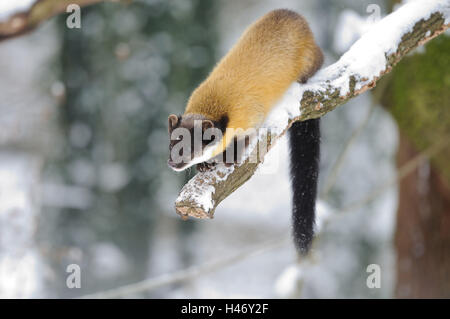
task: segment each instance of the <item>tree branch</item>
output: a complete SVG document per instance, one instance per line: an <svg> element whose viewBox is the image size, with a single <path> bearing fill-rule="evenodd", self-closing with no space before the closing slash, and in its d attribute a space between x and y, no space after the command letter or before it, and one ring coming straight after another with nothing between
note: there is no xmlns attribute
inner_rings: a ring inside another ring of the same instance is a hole
<svg viewBox="0 0 450 319"><path fill-rule="evenodd" d="M65 12L68 5L72 4L76 4L81 7L86 6L104 1L105 0L36 0L28 6L29 7L11 11L10 15L5 18L0 19L0 41L1 41L24 34L36 28L40 24L55 15Z"/></svg>
<svg viewBox="0 0 450 319"><path fill-rule="evenodd" d="M258 143L267 142L268 151L294 122L320 117L353 98L374 87L380 78L391 71L394 66L409 52L419 46L423 45L446 30L450 25L450 0L425 0L408 3L378 22L369 30L342 56L339 61L320 71L304 85L295 83L286 94L297 99L288 98L279 103L266 121L271 126L275 121L276 125L274 134L259 134ZM252 177L258 167L263 160L265 153L259 154L259 147L254 147L247 159L242 164L229 167L219 166L211 171L197 174L183 187L175 203L176 212L183 217L213 218L215 210L219 203Z"/></svg>

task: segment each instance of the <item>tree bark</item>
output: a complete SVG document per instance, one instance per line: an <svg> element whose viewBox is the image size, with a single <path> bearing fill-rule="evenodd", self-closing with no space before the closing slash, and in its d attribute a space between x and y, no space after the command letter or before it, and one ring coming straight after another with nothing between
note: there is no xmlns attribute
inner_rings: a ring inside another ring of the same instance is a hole
<svg viewBox="0 0 450 319"><path fill-rule="evenodd" d="M426 43L445 31L449 26L448 22L450 7L449 1L435 1L433 10L429 13L419 7L427 2L411 2L383 19L359 40L355 44L339 61L323 70L309 80L307 84L299 86L300 96L296 106L299 110L298 115L288 112L286 126L279 128L279 133L270 135L264 134L260 135L257 142L268 146L261 154L256 147L249 157L241 164L235 165L230 168L221 167L210 172L200 173L193 177L182 189L175 203L176 212L184 219L189 217L204 218L213 218L215 210L219 203L252 177L259 165L263 160L266 153L294 122L320 117L352 98L374 87L379 79L391 71L396 64L413 49ZM373 37L379 37L385 33L388 26L392 32L402 31L389 47L383 49L373 48ZM368 65L379 59L385 59L384 70L366 77L366 73ZM406 22L404 18L414 11L416 15ZM360 48L371 48L362 53Z"/></svg>
<svg viewBox="0 0 450 319"><path fill-rule="evenodd" d="M27 10L23 11L15 12L10 16L0 21L0 41L8 39L22 35L32 30L45 21L55 15L65 12L68 5L72 4L76 4L80 6L85 6L105 1L103 0L36 0Z"/></svg>
<svg viewBox="0 0 450 319"><path fill-rule="evenodd" d="M397 254L397 283L395 295L400 298L450 298L450 189L438 170L428 163L418 167L413 173L402 179L399 185L399 205L397 215L397 228L395 238L395 243ZM397 159L398 166L400 167L418 154L414 146L405 135L401 134Z"/></svg>
<svg viewBox="0 0 450 319"><path fill-rule="evenodd" d="M450 298L450 165L448 159L450 155L448 144L450 137L450 115L448 111L448 102L450 98L450 83L447 79L450 65L447 54L450 49L450 38L440 37L426 46L421 53L416 53L404 59L386 79L386 90L381 102L390 112L398 124L400 135L397 163L399 167L425 149L440 141L447 145L443 150L429 158L428 162L423 163L399 183L399 202L395 240L397 256L397 279L395 296L401 298Z"/></svg>

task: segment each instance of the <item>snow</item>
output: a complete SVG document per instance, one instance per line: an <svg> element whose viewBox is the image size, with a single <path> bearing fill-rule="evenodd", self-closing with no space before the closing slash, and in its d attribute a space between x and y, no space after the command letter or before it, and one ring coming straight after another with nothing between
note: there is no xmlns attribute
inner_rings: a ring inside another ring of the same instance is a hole
<svg viewBox="0 0 450 319"><path fill-rule="evenodd" d="M447 22L450 18L450 0L418 0L410 1L388 16L372 25L356 43L341 57L339 61L326 68L321 70L305 84L293 83L284 95L275 105L263 124L261 128L268 129L272 134L279 135L284 131L290 119L301 116L300 104L305 91L322 92L330 88L339 90L341 96L345 96L350 93L349 80L353 76L357 81L355 88L357 91L377 78L386 70L387 56L396 52L403 35L411 31L416 23L422 19L427 19L434 13L438 11L443 13ZM214 207L213 196L215 189L212 185L218 180L222 180L233 171L219 165L217 168L201 175L205 182L200 186L190 183L185 186L178 197L177 202L188 199L195 200L206 212ZM257 144L255 139L250 144L247 151L244 155L246 159ZM258 141L266 134L268 130L261 130L258 136Z"/></svg>
<svg viewBox="0 0 450 319"><path fill-rule="evenodd" d="M391 225L395 225L395 202L389 201L385 203L386 196L381 197L372 204L342 218L338 216L340 205L361 199L373 188L396 174L393 158L396 148L396 137L395 122L380 108L376 108L367 128L351 149L335 187L337 201L333 199L334 194L328 198L335 209L323 212L320 206L324 203L319 200L317 204L316 232L320 232L325 223L327 228L318 241L309 264L302 262L299 266L293 243L289 242L285 245L260 256L252 257L190 281L188 286L180 285L167 294L173 298L225 298L246 296L252 298L297 297L306 298L374 298L374 291L369 291L365 285L365 263L368 255L380 264L383 270L382 289L376 289L375 296L391 297L393 289L387 283L396 281L391 277L395 272L395 257L390 257L392 230ZM194 255L192 264L200 264L219 255L226 256L255 243L263 243L268 238L289 237L291 224L291 211L287 137L282 136L266 156L253 177L229 196L217 207L214 221L196 221L196 230L188 240L188 249ZM323 149L321 164L321 178L326 178L327 172L348 136L358 126L368 110L370 95L361 95L349 101L346 107L328 114L322 121ZM294 115L300 115L298 100L283 104L284 97L277 104L278 110L266 120L265 126L278 129L288 122L290 109ZM226 42L232 44L236 37L249 21L249 14L254 14L253 8L244 10L236 3L223 2L222 6L239 8L231 13L221 9L221 15L227 12L224 27L230 15L242 20L241 29L233 30L235 34L230 36L230 29L224 28L222 34L232 39ZM173 266L168 257L161 259L161 251L177 262L176 243L152 249L151 263L159 265L158 271L165 272ZM158 242L174 241L168 229L158 225L159 233L154 235ZM271 9L280 7L279 2L271 1L273 7L260 10L261 2L251 4L263 14ZM294 6L282 5L303 13L309 13L296 6L311 5L315 2L296 2ZM167 215L174 219L171 201L166 203ZM294 94L301 88L294 83L286 94ZM368 238L374 240L370 249L365 246ZM389 191L390 197L395 198L396 193L394 187ZM389 255L389 264L380 252ZM391 231L386 238L380 233ZM381 215L391 217L387 222ZM329 219L323 215L334 213ZM225 44L223 53L229 48ZM266 172L269 164L271 173Z"/></svg>
<svg viewBox="0 0 450 319"><path fill-rule="evenodd" d="M321 92L330 88L339 90L341 96L345 96L350 92L349 83L350 77L355 77L358 81L355 88L357 90L368 84L381 75L386 69L387 62L386 57L396 52L401 41L403 35L411 32L415 24L422 19L428 19L434 12L442 12L446 18L445 23L449 23L450 19L450 4L449 0L417 0L415 1L410 1L388 16L372 25L354 45L341 57L339 61L328 67L319 71L307 84L301 86L302 93L306 91Z"/></svg>
<svg viewBox="0 0 450 319"><path fill-rule="evenodd" d="M335 34L334 38L333 47L334 51L339 53L343 53L349 49L353 43L359 39L373 24L367 17L359 15L359 14L352 10L347 9L340 14L334 34Z"/></svg>
<svg viewBox="0 0 450 319"><path fill-rule="evenodd" d="M283 298L289 298L293 296L298 290L301 283L304 278L304 274L300 264L294 264L287 267L281 274L278 278L275 284L275 292L278 297Z"/></svg>
<svg viewBox="0 0 450 319"><path fill-rule="evenodd" d="M187 200L191 200L198 204L205 212L209 212L214 207L214 203L213 196L215 189L212 185L216 182L222 181L226 179L226 177L234 171L234 166L227 167L224 165L218 165L214 170L209 171L202 174L202 178L204 181L204 183L200 185L193 183L189 182L181 191L178 197L177 202ZM192 178L195 179L196 177Z"/></svg>
<svg viewBox="0 0 450 319"><path fill-rule="evenodd" d="M300 105L300 101L302 97L303 93L299 84L295 82L289 88L283 96L274 106L272 110L268 115L265 121L262 126L269 129L272 133L279 134L285 129L288 123L289 119L295 118L301 116Z"/></svg>
<svg viewBox="0 0 450 319"><path fill-rule="evenodd" d="M27 157L19 153L0 152L0 298L21 298L30 297L40 289L39 273L41 261L35 250L35 245L33 241L38 211L35 207L36 176L41 165L39 159L32 157Z"/></svg>
<svg viewBox="0 0 450 319"><path fill-rule="evenodd" d="M51 23L47 24L34 33L14 40L2 43L0 51L0 68L2 72L0 79L0 128L0 282L0 298L25 298L42 297L45 290L44 277L51 274L41 250L42 246L37 235L40 220L46 226L48 221L39 219L41 213L42 171L44 157L50 156L57 147L55 140L59 137L55 130L56 120L56 107L54 102L45 91L46 86L42 81L44 68L54 56L59 40ZM24 8L27 2L15 0L0 0L0 16ZM50 82L51 76L44 77Z"/></svg>
<svg viewBox="0 0 450 319"><path fill-rule="evenodd" d="M24 11L25 11L32 6L31 5L37 0L18 0L10 1L4 0L0 2L0 20L6 19L7 18L16 13Z"/></svg>
<svg viewBox="0 0 450 319"><path fill-rule="evenodd" d="M300 105L298 101L301 99L301 91L298 83L293 83L280 100L278 101L258 132L258 138L252 138L250 143L242 157L242 160L247 159L253 151L256 146L258 141L262 139L267 133L274 135L279 135L287 125L289 119L295 117L300 116ZM177 198L177 202L188 200L194 201L200 207L207 212L211 210L214 206L213 195L216 189L212 186L215 182L225 180L227 176L234 171L234 166L227 167L222 164L218 164L213 170L206 172L201 175L204 182L201 185L191 182L195 177L184 187ZM259 165L257 174L270 174L275 167L267 165ZM269 163L274 163L274 160L272 159Z"/></svg>
<svg viewBox="0 0 450 319"><path fill-rule="evenodd" d="M284 95L276 104L263 125L274 133L279 134L286 128L288 121L301 115L300 104L304 91L321 92L330 88L339 90L342 97L350 93L349 80L353 75L358 81L355 88L357 91L381 75L386 69L386 56L396 52L403 35L411 31L416 23L422 19L428 19L435 11L443 12L447 22L450 18L450 0L418 0L409 2L390 15L375 23L358 18L349 12L345 13L348 19L350 15L354 21L358 20L360 32L364 34L337 62L326 68L321 70L305 84L293 83Z"/></svg>

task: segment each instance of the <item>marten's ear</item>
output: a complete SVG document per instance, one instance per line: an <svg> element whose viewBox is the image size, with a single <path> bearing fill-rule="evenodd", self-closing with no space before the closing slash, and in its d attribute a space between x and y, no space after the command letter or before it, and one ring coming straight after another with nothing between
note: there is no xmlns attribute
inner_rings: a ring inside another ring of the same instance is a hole
<svg viewBox="0 0 450 319"><path fill-rule="evenodd" d="M214 127L214 123L210 120L203 120L202 123L202 131L204 131L210 128L213 128Z"/></svg>
<svg viewBox="0 0 450 319"><path fill-rule="evenodd" d="M178 116L174 114L170 114L168 118L168 128L169 134L173 129L178 123Z"/></svg>

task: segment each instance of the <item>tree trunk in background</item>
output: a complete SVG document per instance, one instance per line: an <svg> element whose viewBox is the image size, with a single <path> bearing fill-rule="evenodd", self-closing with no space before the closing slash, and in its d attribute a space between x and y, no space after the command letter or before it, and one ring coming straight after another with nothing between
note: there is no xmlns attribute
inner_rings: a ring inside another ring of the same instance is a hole
<svg viewBox="0 0 450 319"><path fill-rule="evenodd" d="M445 148L401 181L399 188L399 202L395 240L397 255L397 283L395 295L400 298L413 298L450 297L450 160L450 146ZM420 52L416 52L399 63L390 75L384 81L389 81L381 102L391 113L396 120L400 131L400 141L397 159L398 167L402 166L422 151L437 143L450 139L450 114L448 109L450 98L450 85L448 53L450 49L450 37L443 36L432 41Z"/></svg>
<svg viewBox="0 0 450 319"><path fill-rule="evenodd" d="M399 191L399 202L395 240L397 252L397 283L395 295L400 298L450 298L450 190L438 171L427 162L401 181ZM401 133L397 159L398 166L400 167L416 156L418 152L406 136Z"/></svg>
<svg viewBox="0 0 450 319"><path fill-rule="evenodd" d="M56 45L54 29L50 24L34 33L16 40L2 43L0 47L0 173L0 298L41 298L46 297L43 287L44 279L49 273L44 261L45 255L37 240L37 231L41 225L46 223L41 214L42 192L42 170L46 161L53 153L57 138L57 127L55 123L56 103L45 89L53 77L42 67L54 58Z"/></svg>

